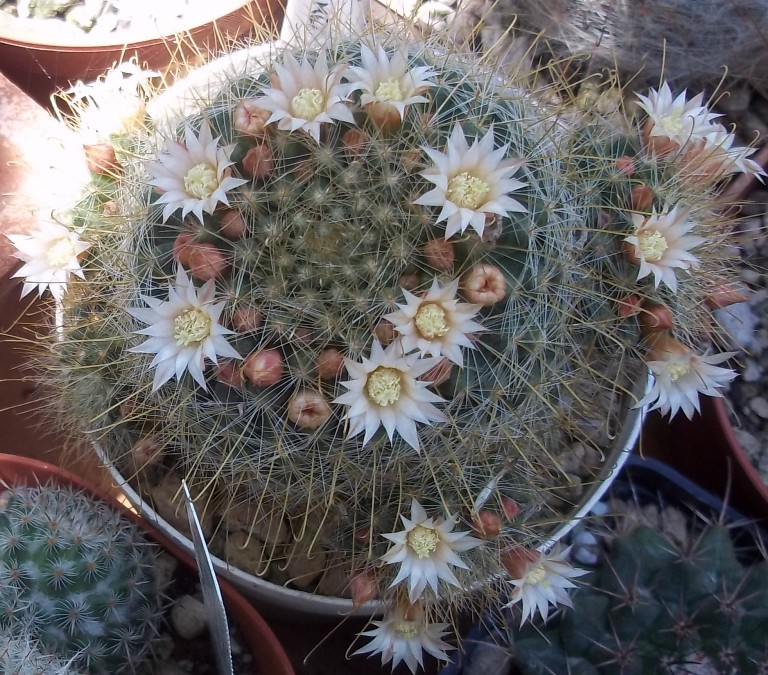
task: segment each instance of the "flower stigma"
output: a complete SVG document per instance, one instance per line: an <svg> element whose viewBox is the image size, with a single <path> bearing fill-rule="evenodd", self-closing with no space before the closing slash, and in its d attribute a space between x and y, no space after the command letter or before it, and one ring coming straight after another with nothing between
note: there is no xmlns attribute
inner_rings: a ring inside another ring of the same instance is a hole
<svg viewBox="0 0 768 675"><path fill-rule="evenodd" d="M662 258L669 245L663 234L656 230L638 233L638 240L639 248L645 260L649 262L657 262Z"/></svg>
<svg viewBox="0 0 768 675"><path fill-rule="evenodd" d="M177 344L181 346L188 346L200 343L209 337L211 328L211 318L203 309L196 308L185 310L175 318L173 336Z"/></svg>
<svg viewBox="0 0 768 675"><path fill-rule="evenodd" d="M407 541L408 545L419 558L428 558L431 554L435 552L440 541L439 534L434 529L425 527L421 525L417 525L407 534Z"/></svg>
<svg viewBox="0 0 768 675"><path fill-rule="evenodd" d="M667 368L667 369L671 382L675 382L676 381L690 372L690 368L688 364L677 362L679 363L670 363Z"/></svg>
<svg viewBox="0 0 768 675"><path fill-rule="evenodd" d="M427 339L432 339L443 336L451 329L446 319L447 316L445 310L439 304L433 303L424 303L418 310L414 318L415 325L421 335Z"/></svg>
<svg viewBox="0 0 768 675"><path fill-rule="evenodd" d="M307 120L313 120L323 111L323 96L320 90L312 88L302 88L298 94L291 99L291 111L296 117Z"/></svg>
<svg viewBox="0 0 768 675"><path fill-rule="evenodd" d="M219 185L216 169L205 163L200 163L191 168L184 177L184 183L185 191L190 195L198 199L204 199L209 197L215 192Z"/></svg>
<svg viewBox="0 0 768 675"><path fill-rule="evenodd" d="M397 634L406 640L411 640L416 637L417 633L416 622L405 620L399 620L394 623L394 629Z"/></svg>
<svg viewBox="0 0 768 675"><path fill-rule="evenodd" d="M369 398L374 402L381 406L385 407L394 404L399 400L401 392L401 374L399 370L393 368L383 367L379 367L369 375L366 387Z"/></svg>
<svg viewBox="0 0 768 675"><path fill-rule="evenodd" d="M390 78L380 83L375 92L375 96L388 100L395 101L402 101L404 97L404 93L398 80L394 78Z"/></svg>
<svg viewBox="0 0 768 675"><path fill-rule="evenodd" d="M450 179L446 193L448 199L461 208L476 209L480 207L485 202L490 189L489 185L481 179L466 172L463 172Z"/></svg>
<svg viewBox="0 0 768 675"><path fill-rule="evenodd" d="M53 245L48 248L46 255L48 263L52 268L61 268L67 266L72 259L76 256L76 251L73 242L68 238L64 237L57 240Z"/></svg>

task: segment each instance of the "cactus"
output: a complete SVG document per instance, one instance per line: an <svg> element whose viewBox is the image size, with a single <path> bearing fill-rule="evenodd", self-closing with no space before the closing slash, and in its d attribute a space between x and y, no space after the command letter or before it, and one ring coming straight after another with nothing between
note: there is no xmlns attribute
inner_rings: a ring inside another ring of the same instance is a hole
<svg viewBox="0 0 768 675"><path fill-rule="evenodd" d="M71 660L65 660L53 655L45 654L27 637L16 637L2 636L0 640L0 672L4 675L63 675L67 674L76 675L79 671L72 666Z"/></svg>
<svg viewBox="0 0 768 675"><path fill-rule="evenodd" d="M68 236L45 244L45 267L59 266L63 275L44 281L33 263L43 244L14 239L26 260L27 290L53 288L61 299L61 319L41 368L63 419L77 435L84 432L137 484L175 485L183 474L223 525L210 546L246 571L310 591L351 594L356 603L379 597L395 610L371 635L380 647L400 631L428 642L433 655L445 655L440 629L421 625L466 604L494 601L504 570L499 552L508 546L539 546L599 477L602 448L621 426L628 406L655 402L664 412L694 414L700 392L713 395L734 373L716 365L731 355L699 356L699 340L717 334L706 300L733 277L717 195L724 176L741 169L760 174L745 149L729 148L733 137L711 140L722 128L696 99L677 121L696 132L662 141L621 110L582 110L550 90L532 91L461 56L395 35L350 40L316 51L289 48L267 57L264 50L221 58L212 93L196 92L182 105L165 93L148 102L148 115L114 125L122 130L87 148L95 180L68 218ZM112 105L129 87L105 95L94 85L81 109ZM655 390L642 397L647 361L656 376Z"/></svg>
<svg viewBox="0 0 768 675"><path fill-rule="evenodd" d="M108 505L94 500L77 489L50 485L8 489L0 495L0 630L7 635L25 635L28 640L39 643L41 649L71 662L73 671L100 673L132 672L149 654L160 625L160 591L152 568L157 555L156 547L145 540L138 528Z"/></svg>
<svg viewBox="0 0 768 675"><path fill-rule="evenodd" d="M541 632L527 626L513 636L512 654L521 675L564 673L680 673L689 672L764 673L768 663L765 635L768 628L768 562L760 556L756 559L735 548L728 526L710 522L687 543L676 542L643 524L615 537L600 567L582 580L583 585L571 594L572 608L564 609L560 619Z"/></svg>
<svg viewBox="0 0 768 675"><path fill-rule="evenodd" d="M458 2L451 28L459 40L466 40L469 33L480 32L485 49L500 51L514 47L511 53L521 55L534 41L536 48L545 49L559 57L575 57L582 60L594 71L603 68L618 69L624 76L654 85L663 79L680 88L696 83L711 88L725 75L731 78L759 81L765 78L760 55L765 46L768 27L768 1L757 0L645 0L641 3L606 3L595 0L545 0L533 3L522 0L492 0L475 2ZM522 40L525 44L516 46L510 36Z"/></svg>

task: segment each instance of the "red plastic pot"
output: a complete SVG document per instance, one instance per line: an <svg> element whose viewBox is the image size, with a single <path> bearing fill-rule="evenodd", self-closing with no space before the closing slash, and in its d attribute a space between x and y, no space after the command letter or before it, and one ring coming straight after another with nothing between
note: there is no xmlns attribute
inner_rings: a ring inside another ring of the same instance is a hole
<svg viewBox="0 0 768 675"><path fill-rule="evenodd" d="M141 527L154 540L188 567L196 570L196 564L189 556L160 534L148 526L141 518L105 493L89 484L78 476L53 465L14 455L0 454L0 479L12 485L33 485L51 480L63 485L72 486L85 491L95 498L109 503ZM220 581L222 595L230 618L236 623L241 631L254 659L257 671L266 675L294 675L294 671L286 653L270 628L258 612L236 591L224 581Z"/></svg>
<svg viewBox="0 0 768 675"><path fill-rule="evenodd" d="M744 515L768 525L768 488L735 437L723 398L701 397L701 414L689 420L682 415L676 415L671 421L654 412L647 416L640 445L641 454L661 460L700 486L720 497Z"/></svg>
<svg viewBox="0 0 768 675"><path fill-rule="evenodd" d="M68 34L59 26L50 28L45 21L31 22L0 14L0 71L41 104L48 105L51 94L78 80L93 80L116 63L136 57L139 63L150 69L165 71L170 63L215 51L225 42L243 37L257 27L275 35L282 19L285 4L279 0L224 0L207 5L196 3L207 8L202 23L187 25L171 34L133 30L108 35Z"/></svg>

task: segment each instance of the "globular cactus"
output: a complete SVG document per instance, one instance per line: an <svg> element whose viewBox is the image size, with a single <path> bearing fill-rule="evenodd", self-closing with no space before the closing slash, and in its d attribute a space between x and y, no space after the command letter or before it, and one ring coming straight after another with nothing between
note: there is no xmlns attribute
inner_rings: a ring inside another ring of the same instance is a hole
<svg viewBox="0 0 768 675"><path fill-rule="evenodd" d="M46 654L41 651L35 642L26 637L16 636L17 637L3 636L0 639L0 674L5 675L76 675L81 672L74 667L71 659L63 659L55 655Z"/></svg>
<svg viewBox="0 0 768 675"><path fill-rule="evenodd" d="M70 661L74 672L109 673L132 672L149 655L160 626L161 592L152 569L158 553L157 547L146 539L137 527L107 504L97 501L77 489L52 485L6 489L0 496L0 631L8 635L24 635L44 651Z"/></svg>
<svg viewBox="0 0 768 675"><path fill-rule="evenodd" d="M67 288L44 376L67 423L90 436L125 474L142 484L162 478L173 494L183 474L230 530L211 546L247 571L312 591L385 599L401 619L383 621L377 630L422 635L442 655L441 638L418 623L457 606L497 596L492 580L505 577L500 553L506 546L538 546L581 500L601 471L602 453L632 405L655 401L664 412L693 414L700 392L713 395L734 373L715 365L730 355L698 356L699 340L717 334L706 300L732 277L722 216L715 199L723 177L739 169L759 173L745 151L709 135L726 132L697 101L665 111L682 130L660 140L618 109L601 114L558 101L554 91L535 92L438 47L384 35L351 40L318 50L231 55L214 64L212 92L194 92L183 105L168 92L149 102L148 112L89 150L94 181L57 249L46 243L47 265L67 263ZM655 369L656 389L642 400L647 361ZM14 242L31 260L40 250L18 236ZM32 262L19 272L30 281ZM474 593L445 592L451 585Z"/></svg>
<svg viewBox="0 0 768 675"><path fill-rule="evenodd" d="M735 548L729 527L711 522L685 545L646 526L639 526L615 538L599 568L581 580L581 586L570 595L573 605L541 632L528 626L514 635L512 647L514 662L522 675L572 673L667 673L712 672L727 674L764 673L768 667L768 649L765 638L768 627L768 562L754 551L746 558Z"/></svg>

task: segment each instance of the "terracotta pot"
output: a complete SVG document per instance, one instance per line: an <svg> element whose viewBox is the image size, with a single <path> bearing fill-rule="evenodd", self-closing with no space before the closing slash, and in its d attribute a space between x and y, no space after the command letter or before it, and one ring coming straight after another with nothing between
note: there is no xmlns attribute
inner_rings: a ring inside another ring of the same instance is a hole
<svg viewBox="0 0 768 675"><path fill-rule="evenodd" d="M78 476L53 465L14 455L0 454L0 479L15 485L32 485L50 480L86 491L94 498L111 504L143 529L147 535L189 568L196 569L196 564L193 559L161 534L151 528L134 512ZM286 653L270 628L258 612L236 591L224 581L220 581L222 595L230 618L237 624L252 654L258 672L273 675L294 675L294 671Z"/></svg>
<svg viewBox="0 0 768 675"><path fill-rule="evenodd" d="M160 28L152 32L144 30L130 30L112 34L67 33L62 26L46 26L44 21L21 20L0 14L0 70L12 81L43 105L49 104L51 94L78 80L92 80L115 64L135 56L141 64L150 69L165 71L169 64L182 58L193 59L196 54L216 51L222 42L244 37L256 26L274 36L283 17L284 3L280 0L223 0L218 3L211 3L202 23L183 26L175 33L159 34Z"/></svg>
<svg viewBox="0 0 768 675"><path fill-rule="evenodd" d="M722 398L701 397L701 413L690 420L679 414L671 422L655 412L647 416L641 440L640 451L643 455L658 458L703 488L715 494L746 515L768 525L768 488L737 441Z"/></svg>

